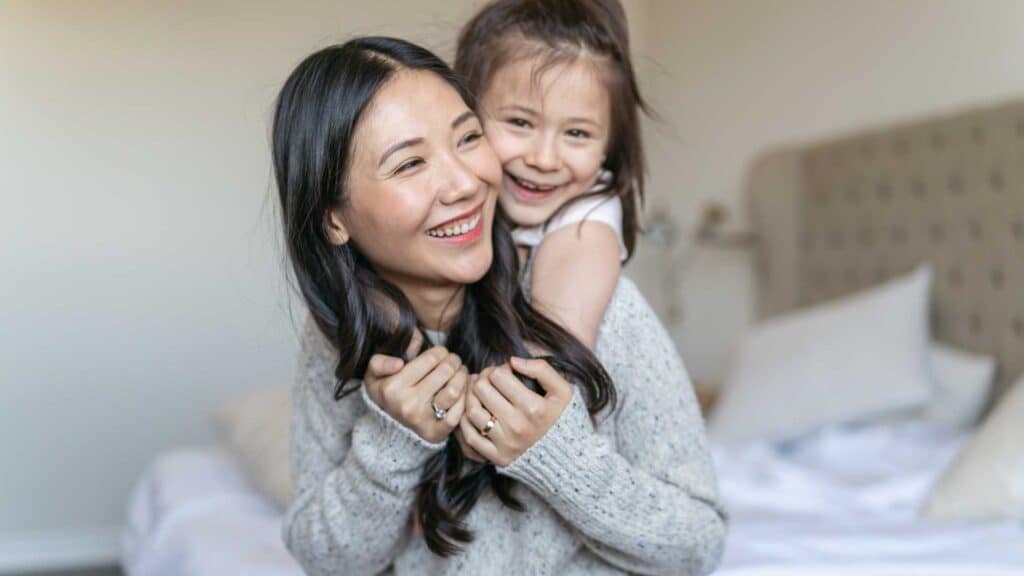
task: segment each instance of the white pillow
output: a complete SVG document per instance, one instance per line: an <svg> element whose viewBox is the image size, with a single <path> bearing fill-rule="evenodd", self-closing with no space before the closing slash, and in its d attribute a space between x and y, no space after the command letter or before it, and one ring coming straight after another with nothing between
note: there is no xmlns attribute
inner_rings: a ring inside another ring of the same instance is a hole
<svg viewBox="0 0 1024 576"><path fill-rule="evenodd" d="M719 400L709 420L709 436L722 444L737 444L758 440L778 441L791 439L826 425L844 423L922 406L930 396L931 382L927 368L928 312L931 271L925 264L908 274L859 293L770 320L752 328L743 336Z"/></svg>
<svg viewBox="0 0 1024 576"><path fill-rule="evenodd" d="M224 446L241 466L248 480L257 490L271 499L282 509L286 507L292 492L289 455L290 449L291 389L287 386L278 386L247 391L222 403L213 410L212 417Z"/></svg>
<svg viewBox="0 0 1024 576"><path fill-rule="evenodd" d="M929 355L934 383L932 396L920 414L924 419L958 429L966 428L976 423L984 408L991 390L996 366L994 358L976 354L934 342L930 347Z"/></svg>
<svg viewBox="0 0 1024 576"><path fill-rule="evenodd" d="M1006 393L971 439L966 443L934 489L922 511L923 517L935 519L988 519L1009 518L1024 521L1024 377L1021 377Z"/></svg>

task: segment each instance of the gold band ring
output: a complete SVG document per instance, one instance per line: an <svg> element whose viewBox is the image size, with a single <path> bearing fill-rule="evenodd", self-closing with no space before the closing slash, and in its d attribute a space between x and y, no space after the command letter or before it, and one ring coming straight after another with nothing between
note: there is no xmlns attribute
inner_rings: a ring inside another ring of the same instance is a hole
<svg viewBox="0 0 1024 576"><path fill-rule="evenodd" d="M483 437L487 437L495 426L496 422L493 418L489 418L487 422L484 427L480 432Z"/></svg>

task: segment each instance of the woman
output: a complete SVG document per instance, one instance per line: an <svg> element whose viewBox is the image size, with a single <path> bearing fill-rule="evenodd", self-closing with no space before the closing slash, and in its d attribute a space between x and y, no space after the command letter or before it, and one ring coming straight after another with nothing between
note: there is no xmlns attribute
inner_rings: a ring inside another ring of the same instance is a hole
<svg viewBox="0 0 1024 576"><path fill-rule="evenodd" d="M396 39L362 38L312 54L292 73L279 96L273 130L274 161L291 264L313 319L305 329L295 391L292 436L295 497L286 514L282 537L306 571L312 574L434 573L707 573L721 553L724 526L700 418L686 374L664 331L632 285L621 283L605 317L594 356L569 334L530 308L516 282L518 267L508 228L494 204L502 170L483 136L469 99L447 67L428 51ZM417 339L423 331L438 346L424 351ZM533 350L548 360L529 359Z"/></svg>

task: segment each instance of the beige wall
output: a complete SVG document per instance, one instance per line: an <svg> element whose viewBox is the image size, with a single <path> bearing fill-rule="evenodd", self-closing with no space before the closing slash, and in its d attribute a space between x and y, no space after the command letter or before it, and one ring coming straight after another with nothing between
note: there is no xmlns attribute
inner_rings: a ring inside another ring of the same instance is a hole
<svg viewBox="0 0 1024 576"><path fill-rule="evenodd" d="M0 4L0 171L4 204L0 212L0 427L0 569L113 556L130 488L149 460L164 446L209 442L212 436L204 411L234 390L290 381L295 344L277 246L269 162L267 120L275 92L298 60L314 49L359 31L403 35L449 53L453 29L471 12L473 3L377 0L373 2L221 2L9 2Z"/></svg>
<svg viewBox="0 0 1024 576"><path fill-rule="evenodd" d="M193 0L185 2L40 1L0 4L0 329L0 571L113 559L131 485L156 453L166 447L209 442L213 437L205 411L235 390L290 381L296 346L277 242L268 148L268 119L273 97L291 68L310 51L356 33L394 34L428 45L447 58L453 51L455 31L481 2L477 0L427 2L416 0L270 2Z"/></svg>
<svg viewBox="0 0 1024 576"><path fill-rule="evenodd" d="M758 151L777 144L817 138L852 129L1024 93L1024 33L1024 3L1013 0L850 0L710 0L654 1L651 5L646 41L645 86L664 123L650 125L647 142L652 178L651 205L668 204L681 226L692 230L700 205L709 199L723 202L737 212L745 168ZM725 369L731 345L750 317L750 266L744 254L699 250L685 271L679 271L684 323L672 327L690 371L698 378L718 381ZM637 273L656 289L655 273Z"/></svg>

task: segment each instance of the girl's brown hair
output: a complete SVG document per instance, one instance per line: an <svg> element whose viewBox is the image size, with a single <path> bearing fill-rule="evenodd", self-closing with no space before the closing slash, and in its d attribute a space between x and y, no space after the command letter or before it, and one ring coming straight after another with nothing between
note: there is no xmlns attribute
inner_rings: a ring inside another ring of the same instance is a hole
<svg viewBox="0 0 1024 576"><path fill-rule="evenodd" d="M613 180L607 193L620 197L623 210L623 235L628 254L632 256L639 228L639 211L643 204L645 168L639 112L651 113L640 94L630 56L628 30L625 12L618 0L496 0L488 4L465 25L460 33L456 52L455 69L471 92L480 98L498 69L519 58L539 56L545 58L533 73L538 74L554 65L584 57L593 57L605 60L606 85L611 101L611 131L604 167L612 172Z"/></svg>

